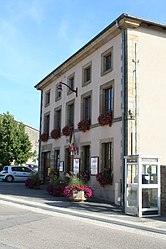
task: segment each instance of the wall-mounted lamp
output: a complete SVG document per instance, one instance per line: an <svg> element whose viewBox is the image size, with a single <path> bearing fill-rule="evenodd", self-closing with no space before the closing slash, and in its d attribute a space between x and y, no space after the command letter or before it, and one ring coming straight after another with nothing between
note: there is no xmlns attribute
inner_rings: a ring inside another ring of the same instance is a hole
<svg viewBox="0 0 166 249"><path fill-rule="evenodd" d="M78 88L74 89L72 89L69 85L65 84L67 83L59 82L57 86L57 91L60 92L62 91L62 85L64 85L70 89L70 91L77 93L76 94L76 98L77 96Z"/></svg>

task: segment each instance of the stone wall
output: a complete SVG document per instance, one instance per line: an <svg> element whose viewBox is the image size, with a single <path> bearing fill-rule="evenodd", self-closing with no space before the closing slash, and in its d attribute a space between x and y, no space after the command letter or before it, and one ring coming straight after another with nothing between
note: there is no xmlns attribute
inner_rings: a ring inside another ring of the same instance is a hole
<svg viewBox="0 0 166 249"><path fill-rule="evenodd" d="M161 168L161 215L166 215L166 165L162 165Z"/></svg>

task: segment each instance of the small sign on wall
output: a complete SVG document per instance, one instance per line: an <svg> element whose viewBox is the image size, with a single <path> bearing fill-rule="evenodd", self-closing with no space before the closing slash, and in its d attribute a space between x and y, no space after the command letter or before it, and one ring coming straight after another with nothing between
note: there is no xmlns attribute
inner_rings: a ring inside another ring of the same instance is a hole
<svg viewBox="0 0 166 249"><path fill-rule="evenodd" d="M64 170L64 161L60 161L59 168L59 172L63 172Z"/></svg>
<svg viewBox="0 0 166 249"><path fill-rule="evenodd" d="M80 159L78 158L74 158L73 161L73 170L74 174L78 174L80 170Z"/></svg>
<svg viewBox="0 0 166 249"><path fill-rule="evenodd" d="M99 163L99 158L97 157L91 157L91 175L97 175L99 170L98 161Z"/></svg>

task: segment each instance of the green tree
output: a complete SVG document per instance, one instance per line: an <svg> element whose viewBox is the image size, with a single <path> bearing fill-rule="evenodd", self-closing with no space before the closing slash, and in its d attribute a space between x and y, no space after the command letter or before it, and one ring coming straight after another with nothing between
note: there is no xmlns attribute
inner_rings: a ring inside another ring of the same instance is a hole
<svg viewBox="0 0 166 249"><path fill-rule="evenodd" d="M7 113L0 116L0 162L4 165L8 165L12 163L13 161L17 164L27 163L26 162L31 156L31 143L28 136L25 131L25 127L24 124L17 122L12 115L10 115L8 111Z"/></svg>

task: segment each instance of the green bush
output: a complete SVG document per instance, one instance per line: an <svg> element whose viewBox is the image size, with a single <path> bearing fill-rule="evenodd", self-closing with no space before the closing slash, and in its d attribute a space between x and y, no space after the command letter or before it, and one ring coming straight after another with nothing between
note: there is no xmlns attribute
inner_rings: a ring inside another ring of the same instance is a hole
<svg viewBox="0 0 166 249"><path fill-rule="evenodd" d="M85 181L81 179L73 177L71 178L69 178L68 186L79 185L85 185Z"/></svg>
<svg viewBox="0 0 166 249"><path fill-rule="evenodd" d="M3 166L0 162L0 171L2 171L3 170Z"/></svg>

